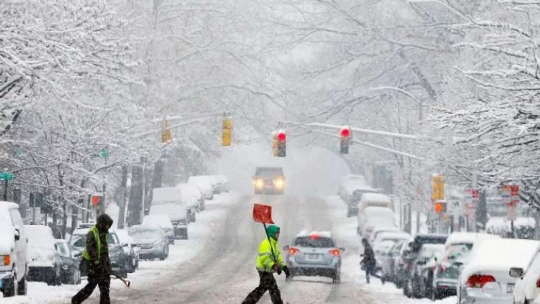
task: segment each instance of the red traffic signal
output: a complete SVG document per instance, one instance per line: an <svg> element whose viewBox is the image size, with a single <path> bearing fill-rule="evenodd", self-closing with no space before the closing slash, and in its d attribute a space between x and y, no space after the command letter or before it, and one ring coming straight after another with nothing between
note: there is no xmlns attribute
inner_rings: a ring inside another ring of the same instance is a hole
<svg viewBox="0 0 540 304"><path fill-rule="evenodd" d="M350 129L348 128L344 128L342 129L341 130L341 136L344 137L349 137L351 132L350 133Z"/></svg>
<svg viewBox="0 0 540 304"><path fill-rule="evenodd" d="M283 132L279 132L277 136L278 141L282 141L282 142L286 141L286 134Z"/></svg>
<svg viewBox="0 0 540 304"><path fill-rule="evenodd" d="M98 206L102 204L103 202L103 196L93 195L91 199L92 205L94 206Z"/></svg>

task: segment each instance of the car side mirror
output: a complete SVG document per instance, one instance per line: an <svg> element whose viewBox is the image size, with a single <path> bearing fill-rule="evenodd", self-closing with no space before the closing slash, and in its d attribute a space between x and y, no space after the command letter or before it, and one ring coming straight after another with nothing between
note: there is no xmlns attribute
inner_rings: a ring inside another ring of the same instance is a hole
<svg viewBox="0 0 540 304"><path fill-rule="evenodd" d="M516 278L520 278L523 277L524 271L522 268L511 268L509 272L510 277Z"/></svg>
<svg viewBox="0 0 540 304"><path fill-rule="evenodd" d="M284 250L288 251L290 248L288 245L286 246L284 246L283 249Z"/></svg>
<svg viewBox="0 0 540 304"><path fill-rule="evenodd" d="M15 241L19 241L20 239L20 231L19 229L15 229L14 237Z"/></svg>

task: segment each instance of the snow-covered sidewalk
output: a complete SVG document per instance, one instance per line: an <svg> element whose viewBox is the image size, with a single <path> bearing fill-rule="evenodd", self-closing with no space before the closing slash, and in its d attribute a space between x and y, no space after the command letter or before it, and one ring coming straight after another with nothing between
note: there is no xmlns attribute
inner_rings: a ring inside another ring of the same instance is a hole
<svg viewBox="0 0 540 304"><path fill-rule="evenodd" d="M229 207L237 201L238 197L234 194L222 194L214 197L214 200L206 202L206 209L204 212L197 214L197 221L189 225L189 240L176 240L175 245L171 245L169 257L163 261L140 261L139 268L135 273L129 274L128 278L131 282L131 288L145 287L149 281L162 280L175 275L175 270L177 266L188 261L196 256L204 248L206 243L216 231L224 219ZM28 282L28 295L11 298L2 298L0 294L0 303L5 304L35 304L70 303L69 299L82 288L87 281L83 280L81 285L48 286L44 283L32 282ZM126 287L119 280L113 279L111 282L111 298L115 300L126 300L114 295ZM87 303L95 303L99 302L99 292L97 288Z"/></svg>

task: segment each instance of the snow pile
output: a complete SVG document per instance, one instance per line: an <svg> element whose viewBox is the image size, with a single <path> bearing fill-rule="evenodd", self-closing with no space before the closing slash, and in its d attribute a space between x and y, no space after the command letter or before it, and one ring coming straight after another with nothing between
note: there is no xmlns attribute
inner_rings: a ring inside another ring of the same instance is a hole
<svg viewBox="0 0 540 304"><path fill-rule="evenodd" d="M491 239L497 239L501 237L497 235L488 234L484 233L477 233L457 232L453 232L448 238L445 244L446 247L453 245L462 244L476 244L474 243L480 240Z"/></svg>
<svg viewBox="0 0 540 304"><path fill-rule="evenodd" d="M515 233L515 237L523 239L532 239L534 235L535 218L527 217L519 217L514 221ZM492 217L486 225L486 231L490 234L494 234L505 237L511 232L511 221L509 221L504 217Z"/></svg>

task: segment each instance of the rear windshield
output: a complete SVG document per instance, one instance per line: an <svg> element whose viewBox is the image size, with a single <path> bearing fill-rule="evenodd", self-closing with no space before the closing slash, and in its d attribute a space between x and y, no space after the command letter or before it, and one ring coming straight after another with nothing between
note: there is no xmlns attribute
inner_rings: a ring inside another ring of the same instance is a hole
<svg viewBox="0 0 540 304"><path fill-rule="evenodd" d="M453 264L449 266L449 267L441 269L437 272L437 277L440 278L454 279L458 279L460 275L460 271L458 266Z"/></svg>
<svg viewBox="0 0 540 304"><path fill-rule="evenodd" d="M274 177L279 176L283 176L283 172L282 168L257 168L256 171L255 175L257 176Z"/></svg>
<svg viewBox="0 0 540 304"><path fill-rule="evenodd" d="M316 238L308 237L297 237L294 243L294 246L302 247L321 248L331 248L335 247L335 245L332 239L328 238L320 237Z"/></svg>

